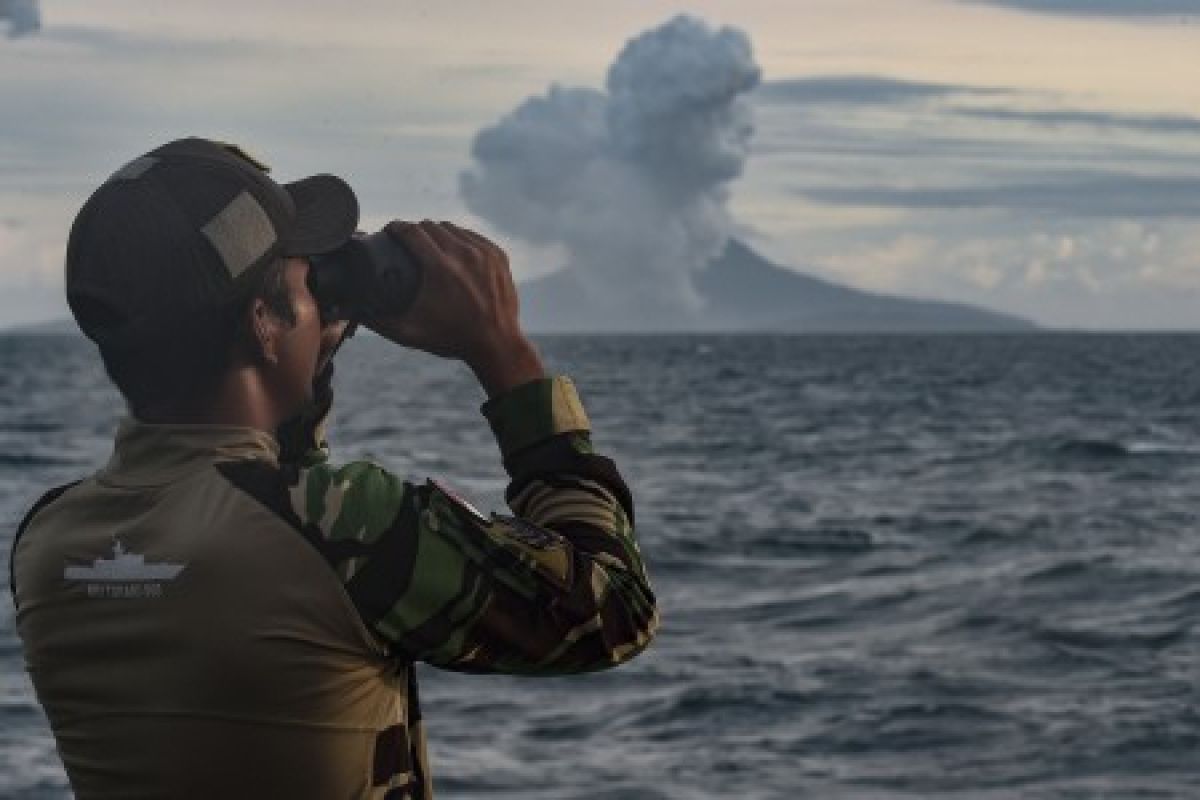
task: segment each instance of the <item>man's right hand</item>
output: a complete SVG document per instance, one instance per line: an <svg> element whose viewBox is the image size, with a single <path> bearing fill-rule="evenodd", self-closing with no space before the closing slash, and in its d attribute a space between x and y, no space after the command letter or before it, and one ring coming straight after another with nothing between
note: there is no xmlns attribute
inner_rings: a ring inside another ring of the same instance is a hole
<svg viewBox="0 0 1200 800"><path fill-rule="evenodd" d="M373 320L367 326L393 342L444 357L462 360L473 370L490 398L519 385L546 376L537 351L520 328L517 295L505 251L482 235L449 223L393 221L384 230L403 245L422 264L422 286L412 307L400 317Z"/></svg>

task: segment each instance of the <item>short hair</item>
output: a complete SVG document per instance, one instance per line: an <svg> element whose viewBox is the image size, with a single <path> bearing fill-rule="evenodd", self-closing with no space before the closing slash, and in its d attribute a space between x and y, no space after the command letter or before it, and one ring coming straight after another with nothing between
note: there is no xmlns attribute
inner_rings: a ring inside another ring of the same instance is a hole
<svg viewBox="0 0 1200 800"><path fill-rule="evenodd" d="M177 322L169 334L127 346L100 345L100 353L106 372L123 396L132 414L137 418L152 410L173 410L191 407L212 397L224 372L231 366L234 349L247 335L243 319L252 302L261 298L269 311L289 325L294 325L297 319L286 280L285 260L276 258L251 279L245 289L223 306L203 310Z"/></svg>

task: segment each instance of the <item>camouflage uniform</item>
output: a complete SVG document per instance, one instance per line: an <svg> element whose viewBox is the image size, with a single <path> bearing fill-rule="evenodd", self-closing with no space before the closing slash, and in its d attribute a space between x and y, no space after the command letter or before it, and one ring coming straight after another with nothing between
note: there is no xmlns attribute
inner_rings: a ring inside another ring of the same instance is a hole
<svg viewBox="0 0 1200 800"><path fill-rule="evenodd" d="M482 516L435 481L415 486L366 461L332 466L323 447L295 462L280 459L274 438L248 429L124 424L110 465L80 484L55 490L39 501L22 524L11 561L18 627L35 687L51 721L73 788L79 796L244 796L429 798L432 789L412 663L420 661L454 671L554 675L602 669L627 661L648 645L659 619L634 534L631 494L611 461L592 452L588 421L569 379L558 377L520 386L483 406L512 480L505 495L515 516ZM165 564L179 573L154 587L149 577Z"/></svg>

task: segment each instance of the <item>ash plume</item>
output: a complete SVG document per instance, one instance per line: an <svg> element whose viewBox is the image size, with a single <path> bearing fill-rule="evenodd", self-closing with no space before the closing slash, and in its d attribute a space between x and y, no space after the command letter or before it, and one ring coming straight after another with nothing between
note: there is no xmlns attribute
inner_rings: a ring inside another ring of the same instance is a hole
<svg viewBox="0 0 1200 800"><path fill-rule="evenodd" d="M0 20L7 20L9 24L8 35L11 38L33 33L39 30L41 26L41 18L38 0L0 0Z"/></svg>
<svg viewBox="0 0 1200 800"><path fill-rule="evenodd" d="M471 148L475 165L461 176L460 190L469 209L502 231L540 245L563 245L569 257L566 266L580 287L581 313L612 323L701 314L704 305L692 282L693 274L722 252L733 225L727 208L728 184L741 174L753 129L747 94L761 78L746 35L729 27L714 30L698 19L681 15L628 41L607 73L606 91L552 86L544 95L528 99L500 121L478 133Z"/></svg>

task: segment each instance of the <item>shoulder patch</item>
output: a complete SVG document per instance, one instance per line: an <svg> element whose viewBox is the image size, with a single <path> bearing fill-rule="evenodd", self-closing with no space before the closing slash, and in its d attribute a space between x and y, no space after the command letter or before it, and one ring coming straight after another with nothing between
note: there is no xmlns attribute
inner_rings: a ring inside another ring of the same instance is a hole
<svg viewBox="0 0 1200 800"><path fill-rule="evenodd" d="M564 543L561 535L521 518L511 516L493 515L493 520L506 527L506 532L509 537L520 541L528 546L538 550L547 550Z"/></svg>
<svg viewBox="0 0 1200 800"><path fill-rule="evenodd" d="M490 518L484 516L469 502L437 480L429 479L428 484L432 491L433 524L437 524L437 508L449 511L455 521L473 530L485 548L480 555L485 563L490 561L498 579L515 578L523 573L534 579L533 588L539 584L565 591L571 585L573 574L572 556L565 539L555 532L520 518L493 514ZM524 585L525 579L518 579L518 584Z"/></svg>
<svg viewBox="0 0 1200 800"><path fill-rule="evenodd" d="M571 552L566 545L566 540L559 534L521 518L494 514L487 529L490 536L508 550L513 552L523 562L532 567L555 586L564 591L570 588L573 577L573 564Z"/></svg>

